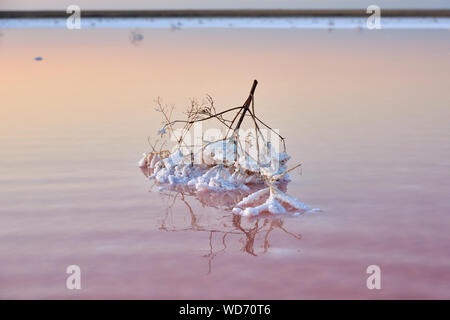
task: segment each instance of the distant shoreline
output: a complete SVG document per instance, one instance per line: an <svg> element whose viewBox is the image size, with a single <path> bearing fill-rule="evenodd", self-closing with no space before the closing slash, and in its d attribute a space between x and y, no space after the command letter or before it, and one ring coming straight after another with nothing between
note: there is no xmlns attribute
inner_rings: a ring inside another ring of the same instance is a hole
<svg viewBox="0 0 450 320"><path fill-rule="evenodd" d="M366 9L329 9L325 10L315 9L296 10L286 9L269 9L265 10L251 9L244 9L242 10L81 10L82 17L101 18L179 18L183 17L204 18L234 18L289 17L367 17ZM381 9L381 13L383 17L450 17L450 9ZM39 19L46 18L64 18L69 15L64 11L45 10L43 11L0 11L0 19L31 18L35 18Z"/></svg>

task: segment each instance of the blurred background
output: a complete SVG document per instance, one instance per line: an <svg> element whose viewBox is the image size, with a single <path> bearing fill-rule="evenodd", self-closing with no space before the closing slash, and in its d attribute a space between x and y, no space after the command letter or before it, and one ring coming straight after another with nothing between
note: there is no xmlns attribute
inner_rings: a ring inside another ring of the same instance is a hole
<svg viewBox="0 0 450 320"><path fill-rule="evenodd" d="M450 147L450 89L450 63L449 18L420 19L396 29L383 27L391 22L382 16L380 30L366 29L367 15L340 29L340 19L324 18L321 29L311 20L305 28L294 28L290 19L280 19L281 29L269 19L253 28L229 20L216 29L213 19L194 19L196 29L188 27L189 19L175 19L164 24L147 24L130 19L114 28L101 28L97 20L82 17L82 29L66 29L66 6L76 3L82 10L143 9L360 9L362 13L371 3L386 8L415 9L450 9L449 0L306 1L268 0L187 1L101 0L0 0L0 10L59 10L62 18L49 20L35 28L25 19L0 19L0 298L27 299L151 298L166 299L335 299L450 298ZM292 173L287 193L322 211L300 215L244 218L199 202L195 197L169 198L155 190L136 165L144 152L151 150L147 138L154 138L161 124L160 114L154 110L156 97L175 107L174 118L182 118L191 98L203 99L210 93L218 110L243 103L255 78L259 81L255 96L255 112L287 138L287 151L292 157L289 167L302 162L302 174ZM66 289L66 267L74 264L81 267L82 290ZM367 266L379 265L382 273L382 290L367 290Z"/></svg>
<svg viewBox="0 0 450 320"><path fill-rule="evenodd" d="M382 8L398 8L405 9L430 8L428 9L450 8L450 1L444 0L376 0L372 1L364 0L342 0L338 1L332 0L173 0L169 1L165 0L131 0L127 1L113 0L5 0L0 0L0 10L60 10L65 9L68 5L75 4L79 6L84 10L101 9L178 9L241 9L245 8L256 9L277 9L281 8L288 9L318 9L335 8L339 9L360 8L366 8L372 4L378 5Z"/></svg>

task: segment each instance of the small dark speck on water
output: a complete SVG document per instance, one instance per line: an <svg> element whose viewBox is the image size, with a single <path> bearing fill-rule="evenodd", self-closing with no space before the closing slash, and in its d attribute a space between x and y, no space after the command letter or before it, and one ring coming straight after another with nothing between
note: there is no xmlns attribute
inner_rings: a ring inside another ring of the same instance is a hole
<svg viewBox="0 0 450 320"><path fill-rule="evenodd" d="M34 60L37 61L41 61L44 59L41 57L35 57Z"/></svg>

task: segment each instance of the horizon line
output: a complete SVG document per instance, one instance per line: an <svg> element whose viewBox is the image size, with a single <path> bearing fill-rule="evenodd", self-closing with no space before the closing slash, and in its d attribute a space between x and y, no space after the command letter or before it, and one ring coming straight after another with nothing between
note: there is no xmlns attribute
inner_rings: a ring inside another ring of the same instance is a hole
<svg viewBox="0 0 450 320"><path fill-rule="evenodd" d="M196 10L192 9L186 10L177 10L81 10L82 17L101 18L188 18L190 17L199 18L235 18L284 17L367 17L366 9L216 9ZM381 9L382 16L387 17L450 17L450 9ZM57 10L14 10L0 11L0 19L31 18L65 18L69 14L65 11Z"/></svg>

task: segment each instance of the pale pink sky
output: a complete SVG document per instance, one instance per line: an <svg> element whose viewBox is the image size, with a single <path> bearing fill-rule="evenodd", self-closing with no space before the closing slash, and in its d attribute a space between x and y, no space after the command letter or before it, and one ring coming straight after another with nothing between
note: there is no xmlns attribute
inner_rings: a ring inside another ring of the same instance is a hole
<svg viewBox="0 0 450 320"><path fill-rule="evenodd" d="M0 10L22 10L63 9L72 4L78 5L82 8L89 9L173 9L220 8L365 8L371 4L376 4L383 8L450 8L450 1L446 0L369 0L343 0L339 1L333 0L173 0L169 1L165 0L130 0L126 1L112 0L0 0Z"/></svg>

